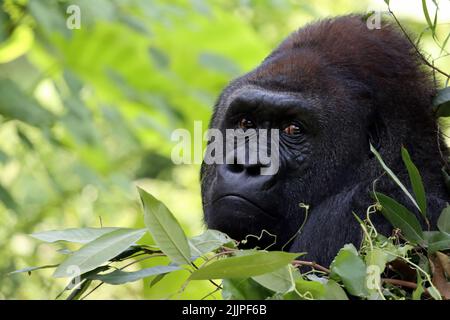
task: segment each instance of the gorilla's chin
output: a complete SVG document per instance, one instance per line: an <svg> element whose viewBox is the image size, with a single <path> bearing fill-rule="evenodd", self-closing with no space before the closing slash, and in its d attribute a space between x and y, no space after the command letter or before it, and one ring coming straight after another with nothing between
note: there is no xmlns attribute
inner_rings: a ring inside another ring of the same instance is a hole
<svg viewBox="0 0 450 320"><path fill-rule="evenodd" d="M222 231L234 239L241 242L245 240L240 247L257 247L264 248L272 244L276 241L276 228L279 221L265 210L255 204L251 201L238 195L226 195L216 199L211 205L205 208L205 212L206 222L209 228Z"/></svg>

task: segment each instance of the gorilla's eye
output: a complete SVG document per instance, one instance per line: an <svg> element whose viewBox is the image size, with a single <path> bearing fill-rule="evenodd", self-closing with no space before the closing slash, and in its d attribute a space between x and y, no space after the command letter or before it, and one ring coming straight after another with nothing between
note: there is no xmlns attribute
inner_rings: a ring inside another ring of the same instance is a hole
<svg viewBox="0 0 450 320"><path fill-rule="evenodd" d="M288 135L297 135L301 133L301 127L299 125L291 123L283 129L283 132Z"/></svg>
<svg viewBox="0 0 450 320"><path fill-rule="evenodd" d="M246 129L253 128L255 127L254 122L246 118L241 118L243 119L239 120L239 124L238 124L240 129Z"/></svg>

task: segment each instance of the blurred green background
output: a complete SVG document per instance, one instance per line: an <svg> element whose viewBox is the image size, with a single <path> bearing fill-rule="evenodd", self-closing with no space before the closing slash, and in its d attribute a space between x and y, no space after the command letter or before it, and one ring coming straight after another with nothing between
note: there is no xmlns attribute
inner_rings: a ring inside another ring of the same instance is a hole
<svg viewBox="0 0 450 320"><path fill-rule="evenodd" d="M289 33L308 22L324 17L386 8L383 1L229 0L177 0L173 1L139 0L0 0L0 299L52 299L65 287L65 282L51 278L52 269L8 277L8 272L21 268L60 262L62 256L51 246L32 239L26 235L38 231L76 227L97 227L101 226L144 227L136 186L140 185L166 203L182 224L189 236L203 231L198 165L174 166L170 158L172 145L170 134L176 128L193 128L194 120L208 122L216 96L232 78L253 68ZM207 282L190 283L183 292L178 292L187 276L179 273L167 277L153 287L149 286L150 279L119 287L103 286L89 298L200 299L214 288ZM423 15L421 1L391 1L391 6L408 29L418 34L424 31L422 48L436 59L436 64L444 70L449 70L449 56L441 52L435 41L442 42L449 32L450 1L441 1L436 40L432 39ZM81 29L71 30L66 27L67 6L77 4L81 10ZM142 265L161 264L160 260Z"/></svg>

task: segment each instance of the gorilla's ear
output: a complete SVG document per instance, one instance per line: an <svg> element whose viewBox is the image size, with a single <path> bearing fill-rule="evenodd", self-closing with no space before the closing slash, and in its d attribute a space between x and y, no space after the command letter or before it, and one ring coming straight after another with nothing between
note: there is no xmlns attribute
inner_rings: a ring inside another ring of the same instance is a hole
<svg viewBox="0 0 450 320"><path fill-rule="evenodd" d="M382 133L383 124L381 119L378 114L375 114L372 118L372 120L369 125L367 129L367 133L369 144L369 145L372 144L374 148L375 148L378 152L381 147L382 143L381 139ZM369 147L369 151L370 157L374 156Z"/></svg>

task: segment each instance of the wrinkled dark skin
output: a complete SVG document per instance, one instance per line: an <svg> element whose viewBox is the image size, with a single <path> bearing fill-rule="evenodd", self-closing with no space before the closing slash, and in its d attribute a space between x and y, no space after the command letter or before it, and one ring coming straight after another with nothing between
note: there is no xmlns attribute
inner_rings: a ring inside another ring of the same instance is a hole
<svg viewBox="0 0 450 320"><path fill-rule="evenodd" d="M221 230L237 240L244 240L248 234L259 235L263 229L276 236L276 242L270 249L309 253L303 258L327 266L345 243L361 244L362 230L352 213L365 218L367 208L374 203L372 192L374 180L378 178L375 189L400 201L420 216L399 188L386 176L370 149L370 143L375 146L387 164L410 190L410 183L401 158L401 145L406 148L422 175L428 198L428 212L433 228L441 211L449 200L441 175L442 159L439 153L436 120L432 113L431 102L436 90L430 71L426 70L405 37L392 25L383 22L381 30L369 30L360 16L345 16L312 24L293 33L254 70L231 82L218 99L210 127L222 130L235 128L242 117L251 118L256 127L283 129L285 125L294 122L300 124L300 133L294 135L280 134L280 169L275 176L258 175L258 165L202 165L201 176L205 222L209 228ZM379 232L389 236L393 229L379 212L371 217ZM273 243L274 238L265 234L259 242L251 238L247 245L263 248ZM300 207L300 203L310 205L308 216L300 233L296 234L305 219L305 209Z"/></svg>

